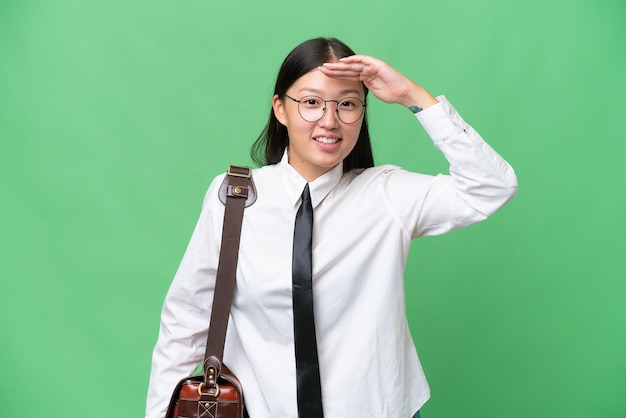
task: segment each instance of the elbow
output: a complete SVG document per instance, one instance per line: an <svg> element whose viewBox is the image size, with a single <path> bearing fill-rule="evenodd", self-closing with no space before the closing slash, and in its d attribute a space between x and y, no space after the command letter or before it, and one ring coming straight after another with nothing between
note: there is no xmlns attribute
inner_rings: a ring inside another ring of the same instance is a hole
<svg viewBox="0 0 626 418"><path fill-rule="evenodd" d="M503 199L501 206L503 206L511 200L517 194L518 188L517 181L515 184L508 187L504 190Z"/></svg>
<svg viewBox="0 0 626 418"><path fill-rule="evenodd" d="M516 194L518 190L518 182L516 174L510 166L508 166L508 170L504 170L504 174L497 179L493 184L494 188L493 195L496 204L496 208L494 211L500 208L510 201Z"/></svg>
<svg viewBox="0 0 626 418"><path fill-rule="evenodd" d="M475 196L477 197L470 206L483 215L483 219L488 218L505 205L516 195L518 188L517 180L513 177L512 181L493 183L489 185L483 184L475 191Z"/></svg>
<svg viewBox="0 0 626 418"><path fill-rule="evenodd" d="M506 199L504 203L506 203L512 199L517 193L518 189L518 182L517 177L514 172L512 172L509 180L504 188L505 190Z"/></svg>
<svg viewBox="0 0 626 418"><path fill-rule="evenodd" d="M516 195L518 190L518 186L517 179L513 177L512 181L507 182L499 187L497 189L492 196L492 204L490 210L486 214L488 217L504 206Z"/></svg>

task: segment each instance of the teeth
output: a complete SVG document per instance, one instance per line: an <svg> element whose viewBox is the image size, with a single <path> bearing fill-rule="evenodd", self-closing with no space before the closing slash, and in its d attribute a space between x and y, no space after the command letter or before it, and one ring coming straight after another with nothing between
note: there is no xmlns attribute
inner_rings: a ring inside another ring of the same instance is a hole
<svg viewBox="0 0 626 418"><path fill-rule="evenodd" d="M316 137L315 140L326 144L333 144L339 141L339 139L337 138L318 137Z"/></svg>

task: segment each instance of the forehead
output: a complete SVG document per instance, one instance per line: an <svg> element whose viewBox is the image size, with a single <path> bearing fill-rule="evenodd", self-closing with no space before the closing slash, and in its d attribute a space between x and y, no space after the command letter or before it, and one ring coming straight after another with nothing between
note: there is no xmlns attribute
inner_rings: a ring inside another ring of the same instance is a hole
<svg viewBox="0 0 626 418"><path fill-rule="evenodd" d="M305 74L295 81L289 90L296 94L312 94L324 97L338 97L351 96L364 97L364 89L361 82L357 79L336 79L328 77L319 70L315 69Z"/></svg>

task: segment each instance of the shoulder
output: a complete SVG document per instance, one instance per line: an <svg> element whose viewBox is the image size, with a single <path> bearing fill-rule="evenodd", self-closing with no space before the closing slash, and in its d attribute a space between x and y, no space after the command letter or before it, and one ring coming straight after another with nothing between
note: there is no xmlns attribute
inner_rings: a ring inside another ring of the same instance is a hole
<svg viewBox="0 0 626 418"><path fill-rule="evenodd" d="M344 174L341 183L341 188L345 190L349 189L375 193L380 192L386 195L391 194L404 193L410 189L413 193L428 189L437 176L408 171L400 166L386 164L365 169L356 169Z"/></svg>
<svg viewBox="0 0 626 418"><path fill-rule="evenodd" d="M219 195L218 197L220 187L226 175L226 171L213 178L209 185L207 190L205 193L202 206L204 210L210 210L214 207L219 203Z"/></svg>
<svg viewBox="0 0 626 418"><path fill-rule="evenodd" d="M252 174L254 180L258 179L264 181L269 179L273 179L277 177L278 164L271 164L273 165L268 165L252 169Z"/></svg>
<svg viewBox="0 0 626 418"><path fill-rule="evenodd" d="M341 182L345 184L366 184L380 179L391 173L401 172L405 172L405 170L398 166L387 164L384 165L376 166L364 169L363 168L350 170L350 171L343 174Z"/></svg>

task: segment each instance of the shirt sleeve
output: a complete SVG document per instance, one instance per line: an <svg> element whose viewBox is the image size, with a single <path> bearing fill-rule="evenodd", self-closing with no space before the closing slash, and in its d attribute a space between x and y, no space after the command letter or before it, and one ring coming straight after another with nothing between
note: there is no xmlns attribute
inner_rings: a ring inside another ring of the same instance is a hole
<svg viewBox="0 0 626 418"><path fill-rule="evenodd" d="M213 181L206 195L200 216L182 260L168 291L162 309L159 336L153 352L151 372L146 403L146 418L163 418L173 391L178 381L193 373L204 357L219 255L219 237L217 232L221 233L215 219L223 217L223 211L216 196L222 177Z"/></svg>
<svg viewBox="0 0 626 418"><path fill-rule="evenodd" d="M412 238L442 234L484 220L500 208L513 197L517 190L517 180L513 169L504 159L491 148L471 126L466 123L444 96L439 96L439 103L428 108L416 115L435 145L444 155L449 163L449 174L442 174L431 176L408 172L400 169L389 169L383 176L383 189L390 206L393 211Z"/></svg>

